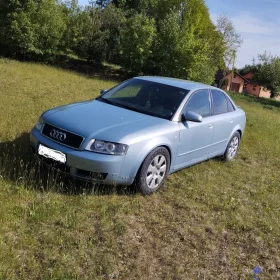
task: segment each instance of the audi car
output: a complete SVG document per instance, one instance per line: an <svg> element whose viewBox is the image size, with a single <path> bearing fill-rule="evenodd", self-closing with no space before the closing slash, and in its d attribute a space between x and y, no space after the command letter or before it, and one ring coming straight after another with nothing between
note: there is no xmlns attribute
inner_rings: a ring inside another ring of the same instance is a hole
<svg viewBox="0 0 280 280"><path fill-rule="evenodd" d="M93 100L62 106L44 112L31 132L30 139L32 148L41 160L77 178L107 185L113 185L117 184L126 185L136 184L144 194L151 194L162 187L168 175L179 170L214 157L222 156L226 161L231 161L236 157L245 128L246 118L244 111L236 105L228 95L220 89L199 83L172 78L156 77L135 77L120 84L109 90L102 90L100 96Z"/></svg>

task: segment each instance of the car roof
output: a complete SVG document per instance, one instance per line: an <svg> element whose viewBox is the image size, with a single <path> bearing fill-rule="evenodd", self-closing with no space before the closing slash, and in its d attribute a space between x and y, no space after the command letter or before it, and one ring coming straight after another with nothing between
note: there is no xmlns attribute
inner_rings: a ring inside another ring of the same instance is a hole
<svg viewBox="0 0 280 280"><path fill-rule="evenodd" d="M209 89L207 88L219 89L215 87L214 87L201 83L180 79L166 77L154 76L138 76L140 77L135 77L135 78L148 81L159 83L163 84L180 88L188 90L193 90L206 88Z"/></svg>

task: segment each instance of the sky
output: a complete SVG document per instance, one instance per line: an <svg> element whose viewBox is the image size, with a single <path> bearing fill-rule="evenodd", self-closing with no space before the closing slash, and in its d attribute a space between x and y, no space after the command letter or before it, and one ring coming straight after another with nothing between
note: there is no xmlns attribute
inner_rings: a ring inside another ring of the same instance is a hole
<svg viewBox="0 0 280 280"><path fill-rule="evenodd" d="M280 19L279 15L280 11L280 0L205 0L210 12L211 19L215 23L219 15L226 15L232 20L237 31L242 37L243 43L237 55L236 67L240 68L248 64L252 64L253 58L257 59L258 54L262 54L266 51L271 54L280 56ZM88 0L79 0L81 5L88 5Z"/></svg>
<svg viewBox="0 0 280 280"><path fill-rule="evenodd" d="M215 23L218 16L224 14L232 20L236 30L242 36L243 42L237 56L236 68L240 68L247 64L252 64L253 57L257 59L258 54L262 54L266 51L271 54L280 56L280 19L279 15L280 11L280 0L205 0L210 12L211 19Z"/></svg>

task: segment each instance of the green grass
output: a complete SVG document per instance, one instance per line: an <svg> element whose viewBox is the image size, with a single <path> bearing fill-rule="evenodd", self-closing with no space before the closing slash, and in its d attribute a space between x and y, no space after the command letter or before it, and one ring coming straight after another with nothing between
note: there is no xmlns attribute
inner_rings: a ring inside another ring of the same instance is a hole
<svg viewBox="0 0 280 280"><path fill-rule="evenodd" d="M214 159L173 174L168 179L164 188L153 196L145 197L129 188L101 188L91 189L90 185L74 181L37 163L29 151L28 133L43 110L56 106L95 97L101 89L113 86L114 82L84 76L46 66L0 59L0 140L0 192L0 279L188 279L253 279L248 275L257 264L264 268L262 279L280 279L280 182L280 103L233 94L234 100L247 112L247 125L238 158L234 162L224 163Z"/></svg>

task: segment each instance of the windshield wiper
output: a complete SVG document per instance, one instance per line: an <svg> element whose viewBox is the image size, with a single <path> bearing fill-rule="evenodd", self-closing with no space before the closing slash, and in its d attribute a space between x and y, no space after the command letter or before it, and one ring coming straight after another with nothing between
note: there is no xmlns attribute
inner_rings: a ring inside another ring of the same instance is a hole
<svg viewBox="0 0 280 280"><path fill-rule="evenodd" d="M118 103L119 102L113 102L109 99L101 97L98 97L97 100L104 102L108 104L109 104L123 108L131 110L132 110L134 109L130 107L130 106Z"/></svg>
<svg viewBox="0 0 280 280"><path fill-rule="evenodd" d="M130 107L130 106L118 103L119 102L113 102L109 99L101 97L98 97L97 100L110 104L116 106L131 110L132 110L134 109Z"/></svg>
<svg viewBox="0 0 280 280"><path fill-rule="evenodd" d="M113 102L106 98L101 97L97 97L99 98L96 98L96 100L109 104L113 105L117 105L117 104Z"/></svg>
<svg viewBox="0 0 280 280"><path fill-rule="evenodd" d="M118 104L120 103L116 104L116 106L117 106L130 110L144 114L156 117L158 117L158 115L152 112L138 108L137 108L133 106L129 106L124 104Z"/></svg>

